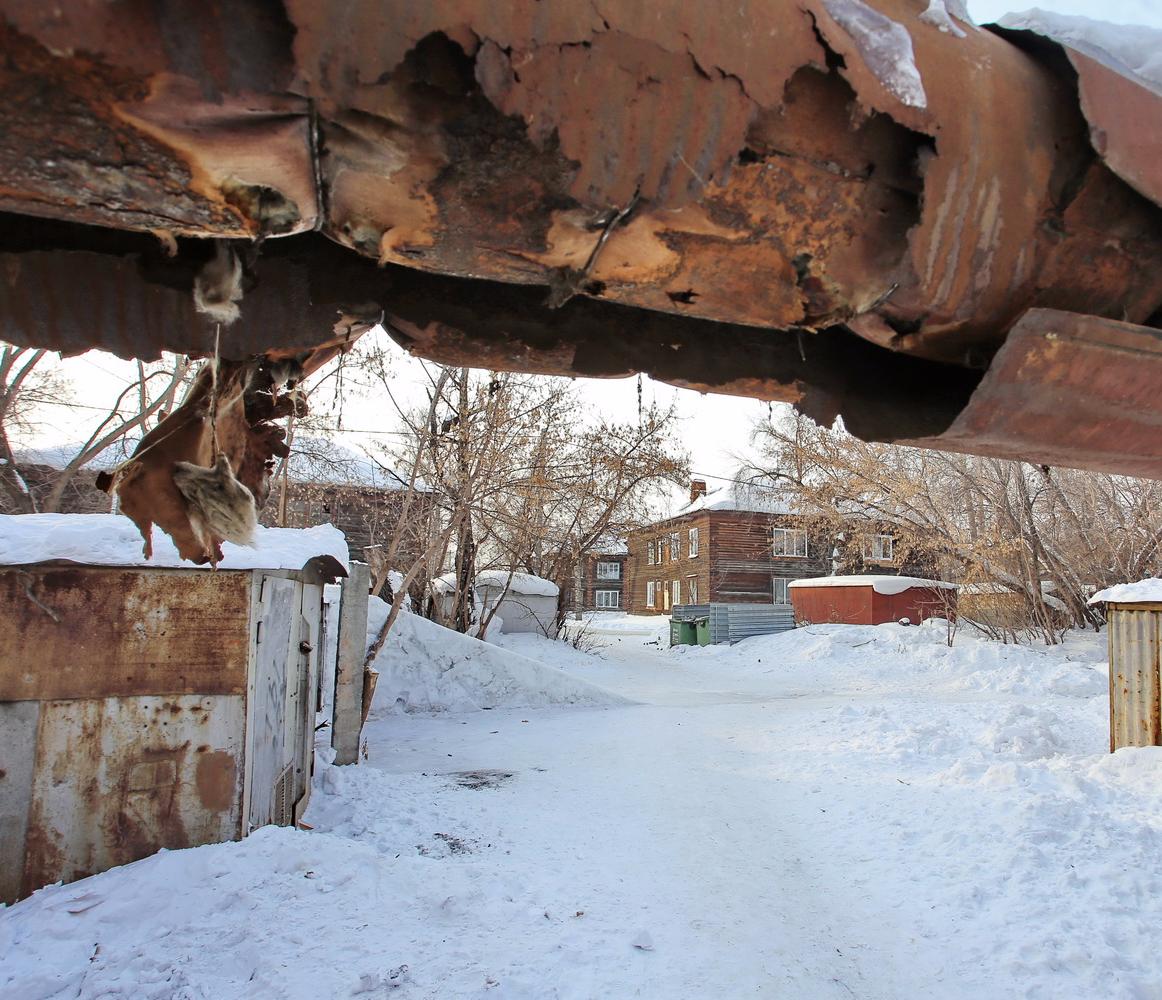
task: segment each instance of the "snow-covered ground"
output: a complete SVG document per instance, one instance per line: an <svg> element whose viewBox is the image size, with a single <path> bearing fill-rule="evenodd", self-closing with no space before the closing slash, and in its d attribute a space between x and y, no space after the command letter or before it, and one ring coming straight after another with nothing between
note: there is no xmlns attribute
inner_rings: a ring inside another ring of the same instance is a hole
<svg viewBox="0 0 1162 1000"><path fill-rule="evenodd" d="M1154 942L1162 917L1162 749L1127 750L1109 756L1104 637L1077 635L1060 649L1004 647L960 634L950 650L940 626L814 626L729 647L667 649L658 640L665 619L636 624L610 616L599 656L523 635L478 652L495 671L507 656L614 693L600 708L545 704L510 684L493 703L422 714L381 699L367 728L369 759L359 767L322 767L304 831L266 828L244 842L168 853L76 884L48 889L0 914L0 997L260 998L265 997L714 998L1149 998L1162 996L1162 955ZM447 652L413 644L408 670L446 672ZM542 685L543 672L507 673Z"/></svg>

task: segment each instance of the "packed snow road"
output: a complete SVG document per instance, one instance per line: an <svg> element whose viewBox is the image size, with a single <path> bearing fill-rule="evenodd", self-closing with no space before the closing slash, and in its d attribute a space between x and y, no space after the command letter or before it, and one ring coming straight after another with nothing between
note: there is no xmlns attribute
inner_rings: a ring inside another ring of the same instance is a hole
<svg viewBox="0 0 1162 1000"><path fill-rule="evenodd" d="M649 636L610 631L602 660L532 638L500 637L505 648L451 645L426 623L406 621L380 688L364 766L323 769L308 817L314 831L263 830L243 843L166 854L80 883L46 891L0 915L0 995L7 997L293 997L668 998L1162 997L1162 959L1153 943L1162 913L1162 750L1107 752L1103 638L1082 636L1057 649L1005 647L960 636L950 650L936 627L816 627L727 648L666 650Z"/></svg>

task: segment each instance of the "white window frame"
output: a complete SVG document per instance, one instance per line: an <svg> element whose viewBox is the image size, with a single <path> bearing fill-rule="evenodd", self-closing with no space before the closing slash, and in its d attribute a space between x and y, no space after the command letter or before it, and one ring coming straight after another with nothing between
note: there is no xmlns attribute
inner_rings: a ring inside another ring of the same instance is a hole
<svg viewBox="0 0 1162 1000"><path fill-rule="evenodd" d="M776 527L772 529L772 552L774 556L784 558L808 558L808 544L807 533L805 529ZM790 551L790 549L798 549L800 540L802 551Z"/></svg>
<svg viewBox="0 0 1162 1000"><path fill-rule="evenodd" d="M891 563L894 559L894 536L889 534L876 534L864 543L864 557L869 561ZM887 549L887 555L883 554L885 541ZM878 547L880 554L876 554Z"/></svg>
<svg viewBox="0 0 1162 1000"><path fill-rule="evenodd" d="M789 589L789 585L793 578L772 577L772 603L777 604L790 604L791 601ZM780 591L785 599L780 601Z"/></svg>
<svg viewBox="0 0 1162 1000"><path fill-rule="evenodd" d="M687 579L687 604L692 605L698 604L698 582L696 576L689 576Z"/></svg>
<svg viewBox="0 0 1162 1000"><path fill-rule="evenodd" d="M670 534L670 540L669 544L670 554L670 559L673 561L679 560L681 556L680 533L675 531Z"/></svg>
<svg viewBox="0 0 1162 1000"><path fill-rule="evenodd" d="M654 565L657 561L657 546L655 540L649 540L647 543L647 561L648 565Z"/></svg>
<svg viewBox="0 0 1162 1000"><path fill-rule="evenodd" d="M699 530L696 526L688 530L688 558L693 558L697 557L699 550Z"/></svg>
<svg viewBox="0 0 1162 1000"><path fill-rule="evenodd" d="M597 561L596 580L621 580L622 577L620 561Z"/></svg>
<svg viewBox="0 0 1162 1000"><path fill-rule="evenodd" d="M681 581L676 579L671 582L671 605L677 605L681 604Z"/></svg>
<svg viewBox="0 0 1162 1000"><path fill-rule="evenodd" d="M621 592L617 590L595 590L595 607L599 610L619 610L621 605L620 602Z"/></svg>
<svg viewBox="0 0 1162 1000"><path fill-rule="evenodd" d="M646 590L646 607L651 608L656 608L656 582L651 580L647 581Z"/></svg>

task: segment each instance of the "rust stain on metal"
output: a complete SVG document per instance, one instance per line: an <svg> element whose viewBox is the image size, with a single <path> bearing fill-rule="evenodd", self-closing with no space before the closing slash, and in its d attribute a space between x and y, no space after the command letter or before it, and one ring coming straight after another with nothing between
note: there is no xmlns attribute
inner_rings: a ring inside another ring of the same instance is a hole
<svg viewBox="0 0 1162 1000"><path fill-rule="evenodd" d="M153 697L117 697L42 701L22 877L22 895L55 881L69 881L147 856L162 848L175 849L240 837L241 795L236 737L242 730L245 711L242 696L181 695L165 699ZM207 753L192 752L191 727L206 733Z"/></svg>
<svg viewBox="0 0 1162 1000"><path fill-rule="evenodd" d="M224 751L200 752L196 768L196 783L199 799L204 807L213 811L223 811L229 808L237 793L237 763L232 755Z"/></svg>
<svg viewBox="0 0 1162 1000"><path fill-rule="evenodd" d="M0 634L0 701L121 697L130 695L243 694L246 683L250 574L242 572L169 571L38 566L0 569L0 606L5 608L10 623ZM60 619L53 622L28 596L28 590ZM45 671L44 663L67 665Z"/></svg>

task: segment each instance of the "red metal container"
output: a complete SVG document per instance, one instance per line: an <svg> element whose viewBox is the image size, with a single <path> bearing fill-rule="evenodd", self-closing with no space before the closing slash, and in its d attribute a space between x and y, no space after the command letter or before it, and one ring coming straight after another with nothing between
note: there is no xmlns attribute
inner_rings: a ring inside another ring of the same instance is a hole
<svg viewBox="0 0 1162 1000"><path fill-rule="evenodd" d="M956 615L956 585L939 581L905 577L879 576L835 576L793 581L789 587L796 623L816 623L878 624L906 620L913 625L931 617L948 617Z"/></svg>

